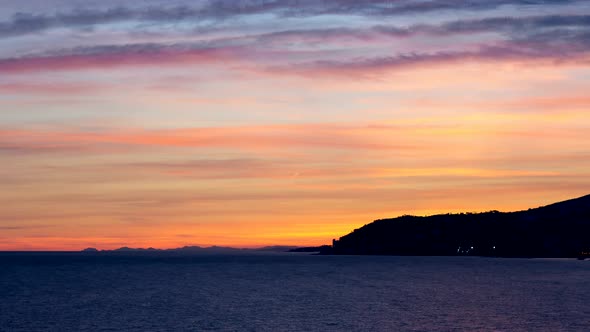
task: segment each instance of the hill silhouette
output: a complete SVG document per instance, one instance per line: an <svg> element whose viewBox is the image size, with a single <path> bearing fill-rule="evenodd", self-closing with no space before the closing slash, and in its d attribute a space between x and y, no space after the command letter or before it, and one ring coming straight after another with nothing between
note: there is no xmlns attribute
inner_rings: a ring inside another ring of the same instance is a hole
<svg viewBox="0 0 590 332"><path fill-rule="evenodd" d="M473 255L507 257L579 257L590 250L590 195L524 211L506 213L495 211L476 213L445 214L423 217L405 215L397 218L376 220L334 241L332 246L322 247L321 254L386 255Z"/></svg>

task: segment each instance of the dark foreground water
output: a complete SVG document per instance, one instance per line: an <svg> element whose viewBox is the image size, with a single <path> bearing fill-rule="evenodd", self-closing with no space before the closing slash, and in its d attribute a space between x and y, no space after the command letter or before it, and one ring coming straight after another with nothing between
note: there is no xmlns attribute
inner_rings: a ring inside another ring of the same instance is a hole
<svg viewBox="0 0 590 332"><path fill-rule="evenodd" d="M468 257L406 257L318 256L281 254L228 256L220 255L177 257L80 254L14 254L0 253L0 331L453 331L590 331L590 261L535 259L503 259Z"/></svg>

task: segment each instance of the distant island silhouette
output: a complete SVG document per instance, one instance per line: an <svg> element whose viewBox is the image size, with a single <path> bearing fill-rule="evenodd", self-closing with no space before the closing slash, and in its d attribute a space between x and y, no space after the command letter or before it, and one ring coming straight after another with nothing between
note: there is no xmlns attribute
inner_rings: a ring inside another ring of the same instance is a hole
<svg viewBox="0 0 590 332"><path fill-rule="evenodd" d="M505 212L492 211L480 213L443 214L423 217L406 215L391 219L377 220L333 241L332 245L296 249L296 251L316 251L325 255L385 255L450 256L461 255L507 257L572 257L585 258L590 255L590 195L528 210L515 212Z"/></svg>
<svg viewBox="0 0 590 332"><path fill-rule="evenodd" d="M122 247L117 249L107 250L99 250L95 248L88 248L81 250L81 252L88 253L184 253L188 254L195 253L227 253L250 252L254 251L259 252L286 252L297 249L300 247L292 246L278 246L269 246L257 248L240 248L216 246L205 247L197 246L186 246L178 248L166 249L157 249L152 247L146 248L138 248Z"/></svg>

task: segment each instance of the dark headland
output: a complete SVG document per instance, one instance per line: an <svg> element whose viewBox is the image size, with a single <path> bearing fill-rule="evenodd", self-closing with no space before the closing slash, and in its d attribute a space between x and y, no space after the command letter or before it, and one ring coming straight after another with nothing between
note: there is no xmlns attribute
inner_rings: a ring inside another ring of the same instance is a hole
<svg viewBox="0 0 590 332"><path fill-rule="evenodd" d="M571 257L586 258L590 253L590 195L524 211L506 213L495 211L480 213L443 214L424 217L405 215L397 218L376 220L334 241L332 246L316 247L321 254L346 255L439 255L449 256L464 255L506 257Z"/></svg>

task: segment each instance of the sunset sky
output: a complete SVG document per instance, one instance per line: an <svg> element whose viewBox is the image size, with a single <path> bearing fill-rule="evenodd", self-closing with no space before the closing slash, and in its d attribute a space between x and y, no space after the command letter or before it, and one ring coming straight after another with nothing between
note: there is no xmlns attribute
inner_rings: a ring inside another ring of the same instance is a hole
<svg viewBox="0 0 590 332"><path fill-rule="evenodd" d="M373 220L405 214L423 215L447 212L526 209L590 193L590 1L544 0L410 0L386 1L328 0L171 1L3 0L0 9L0 250L76 250L88 247L107 249L124 246L169 248L187 245L227 245L240 247L325 244Z"/></svg>

